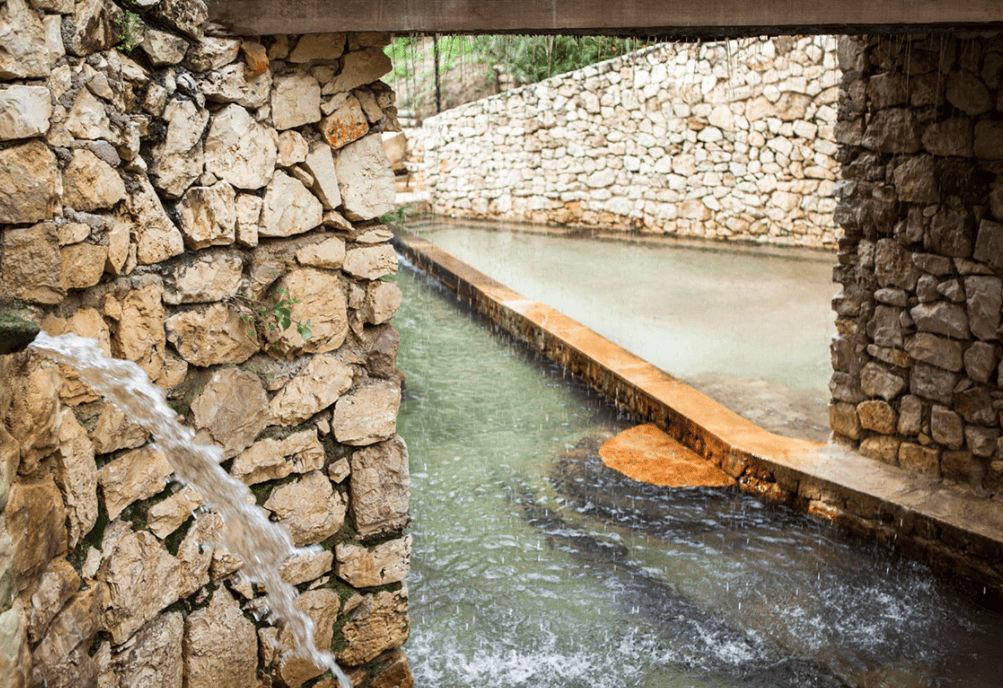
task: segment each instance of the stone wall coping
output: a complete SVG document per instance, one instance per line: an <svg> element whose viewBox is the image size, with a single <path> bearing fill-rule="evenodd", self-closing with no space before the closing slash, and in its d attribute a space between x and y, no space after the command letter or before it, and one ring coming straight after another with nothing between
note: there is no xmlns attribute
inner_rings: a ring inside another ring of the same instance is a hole
<svg viewBox="0 0 1003 688"><path fill-rule="evenodd" d="M462 299L526 343L567 365L570 371L608 398L616 390L618 406L659 425L670 435L737 478L741 488L790 503L840 523L839 515L819 505L810 495L835 493L851 504L863 505L854 518L880 521L895 544L923 521L953 539L959 530L965 535L956 542L943 542L961 552L991 552L989 564L998 570L1003 546L1003 504L866 457L844 445L818 443L779 436L762 429L702 393L543 303L528 299L411 232L399 229L393 245L416 264L431 273ZM1003 593L1003 578L987 569L979 582ZM780 488L779 492L764 489L760 479L765 475ZM757 476L743 483L742 476Z"/></svg>

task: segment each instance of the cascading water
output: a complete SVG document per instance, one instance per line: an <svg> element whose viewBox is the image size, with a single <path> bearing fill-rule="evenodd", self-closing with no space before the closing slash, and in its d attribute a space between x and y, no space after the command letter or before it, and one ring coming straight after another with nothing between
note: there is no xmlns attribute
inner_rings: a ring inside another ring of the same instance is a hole
<svg viewBox="0 0 1003 688"><path fill-rule="evenodd" d="M109 358L104 355L96 341L70 334L53 337L41 332L31 346L45 356L70 366L79 372L81 380L152 434L155 446L165 452L177 479L191 486L203 496L206 506L217 511L224 522L223 544L245 562L242 572L267 590L268 608L283 623L293 640L291 651L319 667L328 667L343 688L351 688L351 684L330 653L315 648L313 620L295 607L296 589L281 578L280 567L287 559L310 549L295 547L288 531L284 526L270 521L264 511L255 504L249 487L231 476L219 465L224 458L219 447L197 442L193 431L176 420L176 413L168 406L162 392L151 383L146 373L133 362Z"/></svg>

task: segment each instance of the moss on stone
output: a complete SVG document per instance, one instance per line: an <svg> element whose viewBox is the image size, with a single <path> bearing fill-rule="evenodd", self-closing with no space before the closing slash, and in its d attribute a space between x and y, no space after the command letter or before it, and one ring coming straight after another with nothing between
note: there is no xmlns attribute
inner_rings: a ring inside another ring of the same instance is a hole
<svg viewBox="0 0 1003 688"><path fill-rule="evenodd" d="M193 514L172 533L165 538L164 543L167 550L172 556L176 556L185 537L196 520Z"/></svg>
<svg viewBox="0 0 1003 688"><path fill-rule="evenodd" d="M23 303L14 299L0 297L0 355L14 353L25 349L39 333L39 326L30 319L30 314Z"/></svg>

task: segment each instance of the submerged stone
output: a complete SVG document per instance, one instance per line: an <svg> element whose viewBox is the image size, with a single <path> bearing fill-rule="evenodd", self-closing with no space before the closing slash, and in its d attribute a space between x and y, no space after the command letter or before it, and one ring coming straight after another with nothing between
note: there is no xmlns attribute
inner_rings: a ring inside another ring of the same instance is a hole
<svg viewBox="0 0 1003 688"><path fill-rule="evenodd" d="M714 487L735 485L734 479L666 434L655 425L647 424L629 429L607 441L599 449L599 454L606 466L614 469L633 479L653 484L674 487Z"/></svg>

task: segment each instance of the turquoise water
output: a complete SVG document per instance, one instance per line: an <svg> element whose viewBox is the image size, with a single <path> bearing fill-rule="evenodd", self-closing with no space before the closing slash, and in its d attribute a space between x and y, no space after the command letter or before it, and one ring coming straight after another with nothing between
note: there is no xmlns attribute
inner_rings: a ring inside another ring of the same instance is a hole
<svg viewBox="0 0 1003 688"><path fill-rule="evenodd" d="M411 636L407 646L418 688L504 687L586 688L669 687L997 686L999 657L1003 656L1003 620L914 562L903 561L884 548L859 543L824 524L731 490L671 490L635 483L601 467L587 447L573 451L586 438L619 431L629 423L580 385L563 379L561 372L499 336L448 295L405 267L396 278L406 297L395 322L402 339L398 365L408 377L397 429L410 449L414 546L410 578Z"/></svg>

